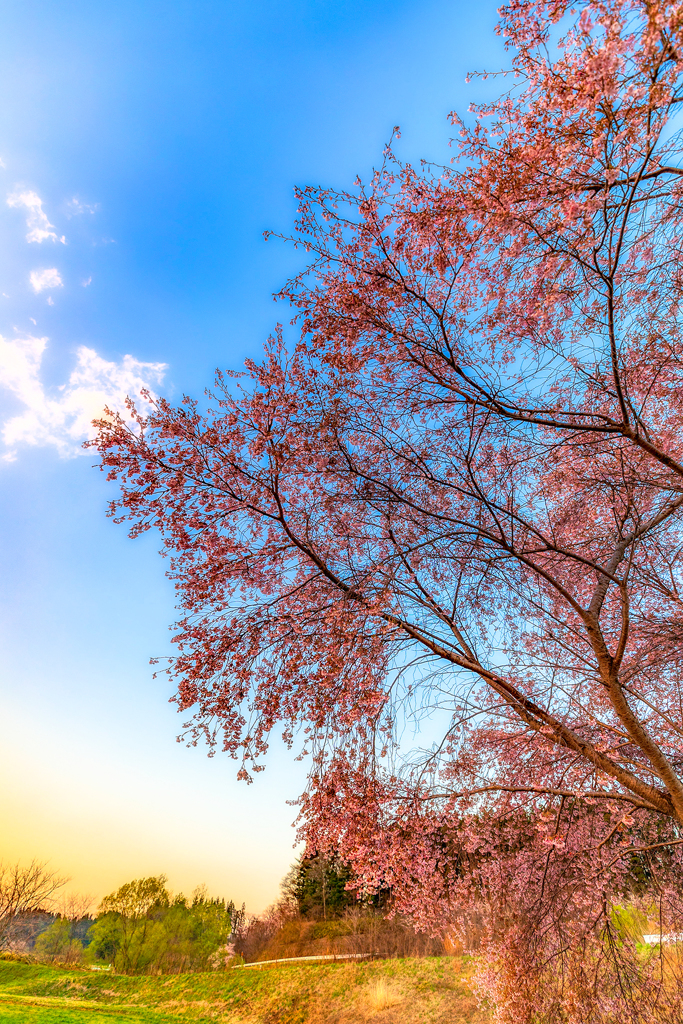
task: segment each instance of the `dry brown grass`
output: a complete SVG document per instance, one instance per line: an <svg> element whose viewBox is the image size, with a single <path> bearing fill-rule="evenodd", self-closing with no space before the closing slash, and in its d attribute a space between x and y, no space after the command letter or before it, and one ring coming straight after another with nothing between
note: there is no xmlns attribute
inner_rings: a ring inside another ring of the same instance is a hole
<svg viewBox="0 0 683 1024"><path fill-rule="evenodd" d="M364 910L350 910L342 918L325 921L305 919L295 915L281 922L275 931L268 935L261 926L264 922L255 922L253 934L241 936L239 950L247 962L313 955L360 953L371 951L383 957L410 957L441 956L445 949L442 941L414 931L408 922L400 918L384 919L382 915Z"/></svg>
<svg viewBox="0 0 683 1024"><path fill-rule="evenodd" d="M224 1024L327 1024L490 1024L490 1015L480 1010L469 986L469 967L459 958L392 960L361 964L334 965L326 968L314 967L307 969L273 969L268 972L259 972L265 983L267 973L269 989L252 993L250 1012L243 1017L227 1015Z"/></svg>
<svg viewBox="0 0 683 1024"><path fill-rule="evenodd" d="M386 978L381 977L374 980L369 984L364 997L371 1012L375 1012L395 1006L401 1002L404 997L388 982Z"/></svg>

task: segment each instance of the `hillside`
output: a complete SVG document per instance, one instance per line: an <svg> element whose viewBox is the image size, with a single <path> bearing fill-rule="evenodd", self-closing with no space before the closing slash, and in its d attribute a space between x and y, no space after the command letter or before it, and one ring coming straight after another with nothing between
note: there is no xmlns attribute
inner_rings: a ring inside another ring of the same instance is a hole
<svg viewBox="0 0 683 1024"><path fill-rule="evenodd" d="M144 977L128 977L0 960L0 1023L7 1024L163 1024L182 1021L221 1022L228 1024L437 1024L487 1024L489 1016L479 1010L467 984L468 968L458 957L388 960L357 964L334 964L258 969L239 969L223 973Z"/></svg>

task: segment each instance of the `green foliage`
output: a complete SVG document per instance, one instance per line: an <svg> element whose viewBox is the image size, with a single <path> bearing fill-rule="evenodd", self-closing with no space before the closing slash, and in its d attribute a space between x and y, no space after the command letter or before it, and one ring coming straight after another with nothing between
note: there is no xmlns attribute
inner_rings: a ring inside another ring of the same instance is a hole
<svg viewBox="0 0 683 1024"><path fill-rule="evenodd" d="M73 923L65 918L59 918L39 935L35 942L34 953L40 959L73 963L80 961L83 954L83 943L73 935Z"/></svg>
<svg viewBox="0 0 683 1024"><path fill-rule="evenodd" d="M94 963L111 963L117 972L128 974L159 973L178 973L205 969L215 963L223 966L230 960L226 946L239 913L232 902L208 898L203 890L196 891L190 903L182 894L172 899L165 885L165 877L160 876L129 882L102 901L102 912L89 930L88 958ZM216 959L215 955L220 949L225 952Z"/></svg>
<svg viewBox="0 0 683 1024"><path fill-rule="evenodd" d="M90 942L88 948L88 958L95 962L114 963L117 954L121 946L122 940L122 925L120 915L113 912L109 912L100 915L90 929L88 935Z"/></svg>
<svg viewBox="0 0 683 1024"><path fill-rule="evenodd" d="M648 931L648 917L646 913L632 905L613 906L610 917L612 924L619 938L623 942L629 941L638 944L643 942L643 934Z"/></svg>
<svg viewBox="0 0 683 1024"><path fill-rule="evenodd" d="M301 857L290 869L281 886L285 898L295 904L300 914L306 918L327 920L341 917L348 910L359 905L358 895L352 884L353 876L349 867L336 858L326 858L319 854L309 857ZM390 889L382 889L377 893L362 900L362 906L378 909L386 908L390 901Z"/></svg>
<svg viewBox="0 0 683 1024"><path fill-rule="evenodd" d="M312 857L302 857L291 868L283 883L282 888L286 897L296 903L299 911L305 917L320 918L324 920L341 916L345 910L356 902L354 893L346 888L352 877L349 869L340 862L316 855Z"/></svg>
<svg viewBox="0 0 683 1024"><path fill-rule="evenodd" d="M155 907L163 907L169 905L169 894L165 884L167 878L163 875L152 877L134 880L121 886L117 891L104 898L101 905L101 911L118 913L123 918L127 920L141 920Z"/></svg>

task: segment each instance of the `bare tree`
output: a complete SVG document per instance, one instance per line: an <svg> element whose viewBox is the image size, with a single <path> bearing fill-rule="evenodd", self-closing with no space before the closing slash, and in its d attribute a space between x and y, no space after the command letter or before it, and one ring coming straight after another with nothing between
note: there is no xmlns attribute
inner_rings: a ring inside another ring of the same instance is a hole
<svg viewBox="0 0 683 1024"><path fill-rule="evenodd" d="M62 894L56 906L56 909L59 916L70 921L77 921L89 915L95 901L93 895L74 892L68 892Z"/></svg>
<svg viewBox="0 0 683 1024"><path fill-rule="evenodd" d="M18 862L14 864L0 864L0 949L7 947L10 943L12 926L17 917L35 912L41 909L50 909L54 902L54 895L68 880L48 868L46 864L34 860L25 866Z"/></svg>

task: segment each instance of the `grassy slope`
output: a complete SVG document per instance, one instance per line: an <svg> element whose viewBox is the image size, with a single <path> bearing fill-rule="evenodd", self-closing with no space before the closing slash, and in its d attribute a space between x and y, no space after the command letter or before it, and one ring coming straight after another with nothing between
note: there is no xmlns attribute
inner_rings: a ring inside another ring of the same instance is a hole
<svg viewBox="0 0 683 1024"><path fill-rule="evenodd" d="M128 977L0 961L0 1024L172 1024L186 1021L237 1024L447 1024L487 1024L488 1016L479 1012L467 984L467 969L457 957L379 961L360 964L333 964L278 968L237 970L216 974L196 974L160 977Z"/></svg>

